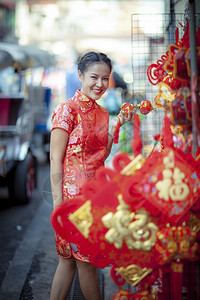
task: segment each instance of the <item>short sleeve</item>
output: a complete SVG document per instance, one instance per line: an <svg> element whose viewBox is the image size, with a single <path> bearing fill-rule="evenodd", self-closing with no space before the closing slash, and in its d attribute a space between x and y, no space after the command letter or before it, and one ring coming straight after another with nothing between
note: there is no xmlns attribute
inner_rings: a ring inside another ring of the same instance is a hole
<svg viewBox="0 0 200 300"><path fill-rule="evenodd" d="M64 130L69 134L70 134L73 128L74 116L70 107L66 102L63 103L59 104L54 111L52 117L52 130L56 128L60 128Z"/></svg>

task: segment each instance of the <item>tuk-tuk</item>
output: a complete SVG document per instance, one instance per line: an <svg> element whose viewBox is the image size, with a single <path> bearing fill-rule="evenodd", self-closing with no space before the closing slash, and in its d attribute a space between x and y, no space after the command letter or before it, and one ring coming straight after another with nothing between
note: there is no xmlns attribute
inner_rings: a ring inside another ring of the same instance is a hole
<svg viewBox="0 0 200 300"><path fill-rule="evenodd" d="M28 47L4 43L0 43L0 187L8 187L9 194L9 198L20 203L28 203L32 197L32 192L36 186L37 178L37 160L34 151L33 137L35 129L34 101L36 101L32 85L32 69L40 67L46 67L54 63L53 58L45 51L32 47Z"/></svg>

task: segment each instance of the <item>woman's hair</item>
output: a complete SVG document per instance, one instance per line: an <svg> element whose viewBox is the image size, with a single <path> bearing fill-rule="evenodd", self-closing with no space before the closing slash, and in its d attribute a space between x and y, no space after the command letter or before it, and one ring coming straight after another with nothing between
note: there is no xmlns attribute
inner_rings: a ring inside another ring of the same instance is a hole
<svg viewBox="0 0 200 300"><path fill-rule="evenodd" d="M80 70L82 74L84 74L88 67L93 64L96 63L102 62L106 63L110 70L111 73L112 69L112 63L110 59L108 58L106 54L99 52L98 52L91 51L86 53L81 57L80 58L78 62L78 70Z"/></svg>

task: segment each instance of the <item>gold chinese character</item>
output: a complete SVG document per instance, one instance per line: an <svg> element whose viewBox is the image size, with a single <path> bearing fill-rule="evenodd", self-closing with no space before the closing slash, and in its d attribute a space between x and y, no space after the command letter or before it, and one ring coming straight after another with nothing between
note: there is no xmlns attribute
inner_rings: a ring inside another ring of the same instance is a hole
<svg viewBox="0 0 200 300"><path fill-rule="evenodd" d="M174 201L181 201L185 199L188 196L189 192L189 188L187 184L183 181L185 177L185 174L177 167L175 167L173 171L169 168L174 166L173 161L173 156L171 151L168 156L163 159L166 168L162 171L163 179L163 180L158 181L155 186L159 190L158 197L167 201L170 199Z"/></svg>
<svg viewBox="0 0 200 300"><path fill-rule="evenodd" d="M102 217L102 221L106 228L110 228L105 235L106 240L110 243L114 245L117 249L121 249L124 241L129 249L135 249L147 251L150 251L154 245L156 241L156 234L158 227L153 223L150 220L149 214L143 209L137 212L131 211L129 205L125 204L122 199L121 193L118 197L120 205L117 208L117 213L110 212Z"/></svg>

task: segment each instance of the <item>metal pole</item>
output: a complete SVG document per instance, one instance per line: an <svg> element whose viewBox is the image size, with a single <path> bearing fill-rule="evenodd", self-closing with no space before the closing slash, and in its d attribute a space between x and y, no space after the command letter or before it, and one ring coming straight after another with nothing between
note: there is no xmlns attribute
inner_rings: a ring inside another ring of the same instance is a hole
<svg viewBox="0 0 200 300"><path fill-rule="evenodd" d="M198 78L198 72L197 57L196 38L196 25L195 6L195 0L189 0L189 20L190 38L190 42L191 62L190 68L191 72L191 90L193 86L193 74L196 74L196 78ZM195 156L197 148L197 145L195 135L195 116L192 115L192 124L193 144L193 156ZM196 89L196 97L198 113L199 115L199 109L198 92L197 94L198 86ZM192 107L194 104L192 100L192 102Z"/></svg>
<svg viewBox="0 0 200 300"><path fill-rule="evenodd" d="M169 31L169 44L174 44L175 42L175 13L174 4L174 0L170 0L170 16Z"/></svg>

